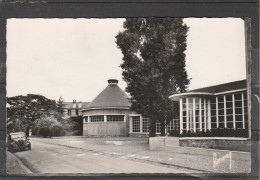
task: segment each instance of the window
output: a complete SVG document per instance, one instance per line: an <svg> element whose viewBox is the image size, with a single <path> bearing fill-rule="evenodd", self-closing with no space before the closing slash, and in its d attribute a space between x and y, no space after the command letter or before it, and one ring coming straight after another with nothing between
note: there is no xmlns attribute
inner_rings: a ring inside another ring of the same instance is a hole
<svg viewBox="0 0 260 180"><path fill-rule="evenodd" d="M143 118L143 132L149 132L149 120L151 119L147 118Z"/></svg>
<svg viewBox="0 0 260 180"><path fill-rule="evenodd" d="M175 130L179 130L180 122L180 120L178 119L174 119L173 122L173 129Z"/></svg>
<svg viewBox="0 0 260 180"><path fill-rule="evenodd" d="M93 122L104 122L104 116L90 116L90 121Z"/></svg>
<svg viewBox="0 0 260 180"><path fill-rule="evenodd" d="M88 121L88 116L85 116L84 118L84 122L87 123Z"/></svg>
<svg viewBox="0 0 260 180"><path fill-rule="evenodd" d="M107 115L107 122L124 122L124 115Z"/></svg>
<svg viewBox="0 0 260 180"><path fill-rule="evenodd" d="M156 133L161 133L161 123L157 121L156 124Z"/></svg>
<svg viewBox="0 0 260 180"><path fill-rule="evenodd" d="M173 130L179 130L179 124L180 126L179 122L180 123L179 119L172 119L174 120L170 120L168 126L167 125L168 129L169 132Z"/></svg>
<svg viewBox="0 0 260 180"><path fill-rule="evenodd" d="M76 109L76 115L79 115L79 111L80 110Z"/></svg>
<svg viewBox="0 0 260 180"><path fill-rule="evenodd" d="M139 116L135 116L132 118L133 126L133 132L140 132L140 117Z"/></svg>
<svg viewBox="0 0 260 180"><path fill-rule="evenodd" d="M71 115L71 110L68 110L68 115Z"/></svg>
<svg viewBox="0 0 260 180"><path fill-rule="evenodd" d="M173 121L175 120L171 120L168 125L167 128L168 126L168 131L170 131L174 130L174 125Z"/></svg>

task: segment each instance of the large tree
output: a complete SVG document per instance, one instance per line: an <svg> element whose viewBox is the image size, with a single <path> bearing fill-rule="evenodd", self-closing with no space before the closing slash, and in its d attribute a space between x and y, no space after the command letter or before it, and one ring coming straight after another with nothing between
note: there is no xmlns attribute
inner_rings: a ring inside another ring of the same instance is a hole
<svg viewBox="0 0 260 180"><path fill-rule="evenodd" d="M25 96L19 95L21 96L8 97L7 100L8 105L7 108L7 120L10 121L16 121L18 120L24 128L28 137L29 134L29 130L30 128L36 120L40 119L46 116L50 116L56 112L56 104L55 100L51 100L41 95L31 94L29 94Z"/></svg>
<svg viewBox="0 0 260 180"><path fill-rule="evenodd" d="M189 80L185 68L185 61L186 39L188 28L183 22L183 18L127 18L123 25L124 30L116 36L117 47L121 49L123 56L123 62L121 65L123 78L127 84L126 91L130 93L132 104L132 109L150 118L150 127L149 136L155 136L155 123L157 119L161 122L161 135L164 135L165 120L168 120L174 117L174 114L178 114L176 111L177 107L170 101L168 97L173 94L184 92L189 84Z"/></svg>

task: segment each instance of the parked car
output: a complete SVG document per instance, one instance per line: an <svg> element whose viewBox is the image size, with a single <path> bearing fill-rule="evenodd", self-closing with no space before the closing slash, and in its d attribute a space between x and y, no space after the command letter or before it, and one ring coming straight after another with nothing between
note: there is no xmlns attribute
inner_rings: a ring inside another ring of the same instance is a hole
<svg viewBox="0 0 260 180"><path fill-rule="evenodd" d="M17 151L27 150L31 150L31 145L30 140L26 135L24 132L18 132L14 133L10 133L8 136L8 151L12 152Z"/></svg>

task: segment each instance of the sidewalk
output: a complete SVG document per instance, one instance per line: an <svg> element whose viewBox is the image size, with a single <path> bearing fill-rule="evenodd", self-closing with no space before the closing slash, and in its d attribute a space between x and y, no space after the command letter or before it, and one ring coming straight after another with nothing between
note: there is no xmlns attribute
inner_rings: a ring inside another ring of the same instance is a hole
<svg viewBox="0 0 260 180"><path fill-rule="evenodd" d="M131 139L123 138L112 139L110 138L75 138L55 138L49 139L45 138L32 138L32 141L36 140L40 142L55 144L76 148L80 148L89 151L93 151L97 153L122 158L138 161L145 162L152 164L159 164L168 166L172 166L180 168L184 168L191 173L206 173L210 172L221 173L249 173L251 168L251 160L250 153L246 152L240 152L232 151L232 161L224 160L230 151L218 150L211 150L198 148L176 147L169 147L162 150L149 150L148 142L145 138L141 140L137 138L136 139L132 138ZM213 168L213 155L215 152L215 160L217 163Z"/></svg>
<svg viewBox="0 0 260 180"><path fill-rule="evenodd" d="M32 173L18 158L13 154L7 151L6 152L7 154L6 169L10 171L7 171L7 174L30 174Z"/></svg>

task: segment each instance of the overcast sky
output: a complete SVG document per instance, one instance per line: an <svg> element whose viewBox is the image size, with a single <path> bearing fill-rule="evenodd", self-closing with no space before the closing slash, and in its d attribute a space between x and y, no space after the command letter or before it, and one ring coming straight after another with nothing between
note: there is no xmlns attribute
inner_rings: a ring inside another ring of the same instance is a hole
<svg viewBox="0 0 260 180"><path fill-rule="evenodd" d="M58 100L60 95L66 101L92 101L107 85L107 79L111 78L115 78L119 80L119 86L124 90L126 86L122 79L121 70L119 66L122 62L122 57L121 50L116 47L115 38L119 31L123 30L122 26L124 19L9 19L7 22L7 96L25 95L29 93L45 95L48 98ZM245 59L245 50L244 23L242 19L236 18L188 18L183 21L189 26L189 30L187 39L186 62L186 69L190 79L192 78L189 89L193 89L223 83L244 79L246 78Z"/></svg>

